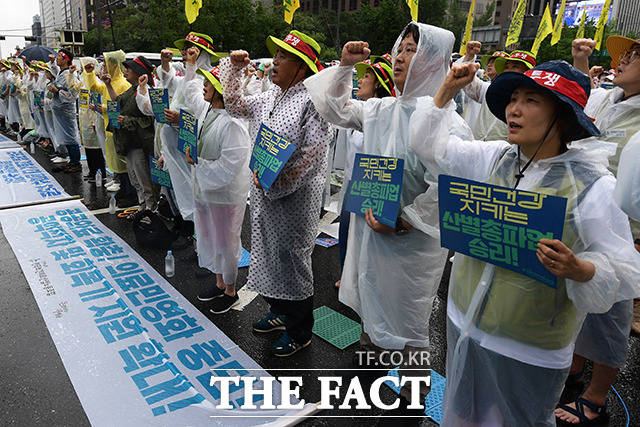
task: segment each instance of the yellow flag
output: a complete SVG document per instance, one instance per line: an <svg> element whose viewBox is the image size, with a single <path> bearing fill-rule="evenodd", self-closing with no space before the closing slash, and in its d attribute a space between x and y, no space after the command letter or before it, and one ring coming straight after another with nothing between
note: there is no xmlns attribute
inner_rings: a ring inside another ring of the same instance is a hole
<svg viewBox="0 0 640 427"><path fill-rule="evenodd" d="M542 42L547 36L553 32L553 23L551 17L549 7L548 2L541 19L531 51L531 53L536 57Z"/></svg>
<svg viewBox="0 0 640 427"><path fill-rule="evenodd" d="M300 1L298 0L283 0L284 10L284 20L289 24L291 24L295 12L300 6Z"/></svg>
<svg viewBox="0 0 640 427"><path fill-rule="evenodd" d="M470 41L472 32L473 25L473 21L475 5L475 0L472 0L466 22L465 32L462 40L459 53L463 56L466 54L467 43Z"/></svg>
<svg viewBox="0 0 640 427"><path fill-rule="evenodd" d="M519 38L521 31L526 8L526 0L521 0L514 14L508 31L507 38L505 43L505 47L509 46L517 42Z"/></svg>
<svg viewBox="0 0 640 427"><path fill-rule="evenodd" d="M562 0L562 2L554 23L553 33L550 45L554 45L560 40L563 27L564 16L566 0Z"/></svg>
<svg viewBox="0 0 640 427"><path fill-rule="evenodd" d="M199 10L202 6L202 0L185 0L185 12L187 19L188 23L191 24L195 21L199 14Z"/></svg>
<svg viewBox="0 0 640 427"><path fill-rule="evenodd" d="M608 19L611 2L611 0L606 0L604 5L599 19L597 24L595 38L596 45L595 49L599 51L601 47L603 37L604 29Z"/></svg>
<svg viewBox="0 0 640 427"><path fill-rule="evenodd" d="M412 20L417 22L418 20L418 10L419 0L405 0L408 5L410 9Z"/></svg>
<svg viewBox="0 0 640 427"><path fill-rule="evenodd" d="M583 12L579 26L579 27L576 34L576 39L579 39L584 38L585 32L586 14L586 10L583 10Z"/></svg>

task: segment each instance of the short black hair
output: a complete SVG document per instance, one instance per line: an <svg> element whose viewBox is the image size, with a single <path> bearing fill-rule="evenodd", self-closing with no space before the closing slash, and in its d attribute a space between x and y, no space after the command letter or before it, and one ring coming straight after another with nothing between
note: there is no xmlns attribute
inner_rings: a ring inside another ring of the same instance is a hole
<svg viewBox="0 0 640 427"><path fill-rule="evenodd" d="M414 41L418 44L420 35L420 33L419 29L417 25L413 23L409 23L405 28L402 33L401 36L401 40L404 40L410 33L413 37Z"/></svg>

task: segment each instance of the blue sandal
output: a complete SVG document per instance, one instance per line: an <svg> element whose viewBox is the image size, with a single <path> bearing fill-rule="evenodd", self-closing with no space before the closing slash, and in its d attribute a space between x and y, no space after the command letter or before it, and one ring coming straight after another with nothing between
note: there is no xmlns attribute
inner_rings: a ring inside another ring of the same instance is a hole
<svg viewBox="0 0 640 427"><path fill-rule="evenodd" d="M556 416L557 425L562 426L588 427L599 426L604 426L608 425L610 416L608 412L606 411L607 405L599 406L587 400L580 396L574 402L576 407L575 409L565 405L560 405L557 407L579 418L579 423L571 423L560 419ZM593 419L588 419L583 410L585 406L599 415Z"/></svg>

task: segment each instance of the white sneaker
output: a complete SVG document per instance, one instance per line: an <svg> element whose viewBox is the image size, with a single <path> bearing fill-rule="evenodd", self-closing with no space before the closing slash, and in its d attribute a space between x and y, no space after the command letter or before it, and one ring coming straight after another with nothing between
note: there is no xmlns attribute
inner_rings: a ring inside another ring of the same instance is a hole
<svg viewBox="0 0 640 427"><path fill-rule="evenodd" d="M105 189L109 192L116 192L120 190L120 184L116 182L113 182L106 186Z"/></svg>
<svg viewBox="0 0 640 427"><path fill-rule="evenodd" d="M59 157L55 157L50 161L54 164L67 163L70 161L68 159Z"/></svg>

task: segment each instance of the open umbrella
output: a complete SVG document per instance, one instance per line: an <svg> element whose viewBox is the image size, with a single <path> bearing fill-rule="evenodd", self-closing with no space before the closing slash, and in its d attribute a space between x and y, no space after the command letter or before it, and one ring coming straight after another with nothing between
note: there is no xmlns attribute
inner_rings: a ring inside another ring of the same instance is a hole
<svg viewBox="0 0 640 427"><path fill-rule="evenodd" d="M49 62L49 55L51 54L55 55L55 52L51 48L44 46L32 46L23 50L20 55L21 57L24 56L28 61L37 60L47 62Z"/></svg>

